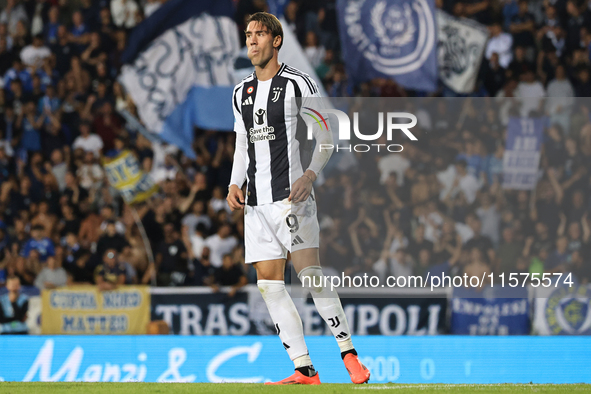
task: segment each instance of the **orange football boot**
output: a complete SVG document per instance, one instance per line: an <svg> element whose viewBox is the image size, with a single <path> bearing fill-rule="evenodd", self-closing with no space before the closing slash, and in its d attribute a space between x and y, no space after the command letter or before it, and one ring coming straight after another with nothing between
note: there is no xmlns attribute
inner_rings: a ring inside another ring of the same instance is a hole
<svg viewBox="0 0 591 394"><path fill-rule="evenodd" d="M311 385L317 385L322 384L320 383L318 371L314 376L310 377L303 375L300 371L296 371L293 375L280 381L276 382L266 382L265 385L292 385L296 384Z"/></svg>
<svg viewBox="0 0 591 394"><path fill-rule="evenodd" d="M350 353L344 357L343 361L353 383L358 384L367 383L370 378L370 372L359 360L358 356Z"/></svg>

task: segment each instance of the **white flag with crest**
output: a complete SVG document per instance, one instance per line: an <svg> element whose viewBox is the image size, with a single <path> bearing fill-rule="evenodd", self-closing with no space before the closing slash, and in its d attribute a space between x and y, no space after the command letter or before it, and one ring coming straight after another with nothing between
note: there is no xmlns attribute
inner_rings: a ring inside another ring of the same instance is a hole
<svg viewBox="0 0 591 394"><path fill-rule="evenodd" d="M438 40L438 51L439 75L442 82L457 93L469 93L473 91L488 37L488 32L485 26L469 19L453 17L439 9L437 15L439 33Z"/></svg>

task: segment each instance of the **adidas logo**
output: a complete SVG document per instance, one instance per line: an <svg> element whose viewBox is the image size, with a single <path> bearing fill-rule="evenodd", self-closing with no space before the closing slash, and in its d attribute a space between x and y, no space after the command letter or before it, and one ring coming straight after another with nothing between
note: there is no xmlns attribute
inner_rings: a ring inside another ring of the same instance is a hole
<svg viewBox="0 0 591 394"><path fill-rule="evenodd" d="M252 95L251 97L250 95L247 99L242 102L242 106L251 105L253 105Z"/></svg>
<svg viewBox="0 0 591 394"><path fill-rule="evenodd" d="M292 246L297 245L304 243L304 241L299 237L301 236L296 236L292 241Z"/></svg>
<svg viewBox="0 0 591 394"><path fill-rule="evenodd" d="M339 333L339 334L334 337L338 339L343 339L348 337L348 334L344 332L343 332Z"/></svg>

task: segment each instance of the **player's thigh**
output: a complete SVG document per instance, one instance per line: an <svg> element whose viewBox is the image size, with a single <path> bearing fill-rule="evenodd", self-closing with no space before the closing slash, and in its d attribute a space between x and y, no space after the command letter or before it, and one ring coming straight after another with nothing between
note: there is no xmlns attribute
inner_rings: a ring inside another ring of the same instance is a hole
<svg viewBox="0 0 591 394"><path fill-rule="evenodd" d="M298 275L302 269L311 266L320 266L319 253L319 248L307 248L294 251L291 254L291 260L295 270Z"/></svg>
<svg viewBox="0 0 591 394"><path fill-rule="evenodd" d="M272 212L269 212L269 205L251 207L249 206L245 207L245 221L244 225L245 247L245 263L250 264L266 261L285 260L287 256L287 251L277 236Z"/></svg>
<svg viewBox="0 0 591 394"><path fill-rule="evenodd" d="M276 259L272 260L261 261L253 263L253 267L254 266L257 273L257 280L284 280L285 265L286 261L285 259Z"/></svg>

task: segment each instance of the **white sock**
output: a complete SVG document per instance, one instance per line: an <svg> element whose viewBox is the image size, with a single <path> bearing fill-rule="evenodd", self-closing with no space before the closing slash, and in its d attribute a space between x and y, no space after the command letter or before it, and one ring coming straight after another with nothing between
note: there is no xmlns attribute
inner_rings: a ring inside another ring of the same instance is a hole
<svg viewBox="0 0 591 394"><path fill-rule="evenodd" d="M295 368L297 369L298 368L312 366L312 363L310 358L309 355L305 355L296 358L293 360Z"/></svg>
<svg viewBox="0 0 591 394"><path fill-rule="evenodd" d="M298 275L300 280L310 291L317 309L319 313L329 327L336 340L342 352L354 349L350 336L350 331L346 317L338 295L336 291L323 286L324 282L324 276L320 266L311 266L302 269Z"/></svg>
<svg viewBox="0 0 591 394"><path fill-rule="evenodd" d="M292 300L285 287L284 281L278 280L258 280L257 284L264 300L267 306L271 317L281 340L291 360L295 362L297 360L296 368L307 366L312 364L308 355L308 350L304 338L302 321ZM302 362L309 362L307 365L302 365Z"/></svg>

